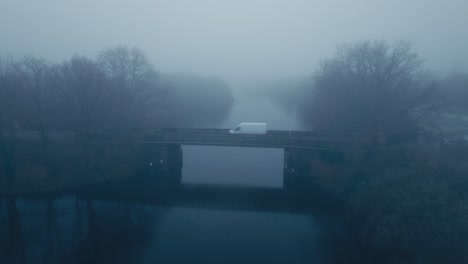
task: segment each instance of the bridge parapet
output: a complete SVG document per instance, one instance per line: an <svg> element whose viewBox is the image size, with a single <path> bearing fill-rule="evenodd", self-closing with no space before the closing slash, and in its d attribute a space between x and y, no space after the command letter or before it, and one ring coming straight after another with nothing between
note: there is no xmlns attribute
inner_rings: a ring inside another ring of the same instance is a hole
<svg viewBox="0 0 468 264"><path fill-rule="evenodd" d="M347 149L357 142L349 138L323 135L311 132L301 131L290 131L270 130L266 135L249 135L241 134L231 135L227 129L159 129L145 134L141 143L166 144L200 145L223 146L251 147L274 148L296 148L319 149L325 149L330 148L337 149Z"/></svg>
<svg viewBox="0 0 468 264"><path fill-rule="evenodd" d="M245 147L278 148L330 149L337 150L349 150L363 142L347 136L342 136L322 134L314 132L302 131L269 130L266 135L260 135L230 134L228 129L206 129L184 128L158 128L156 129L150 129L111 131L99 131L84 133L76 133L65 131L58 131L50 133L50 139L85 139L88 143L97 144L110 144L117 143L140 144L169 144L192 145L224 146ZM22 131L18 134L22 139L39 140L39 136L38 132Z"/></svg>

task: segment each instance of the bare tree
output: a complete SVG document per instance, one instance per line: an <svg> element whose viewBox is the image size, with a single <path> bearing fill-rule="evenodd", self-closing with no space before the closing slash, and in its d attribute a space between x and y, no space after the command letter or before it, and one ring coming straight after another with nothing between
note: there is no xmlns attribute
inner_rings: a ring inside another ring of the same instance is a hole
<svg viewBox="0 0 468 264"><path fill-rule="evenodd" d="M102 128L102 124L109 115L110 108L107 102L108 91L109 86L104 74L101 70L97 63L83 56L74 56L71 60L64 63L53 71L57 81L56 86L57 91L60 97L61 108L66 110L64 112L68 121L68 126L77 132L79 136L79 142L83 150L84 166L84 176L90 176L92 159L91 138L92 131Z"/></svg>
<svg viewBox="0 0 468 264"><path fill-rule="evenodd" d="M376 143L384 139L406 136L416 131L420 125L432 115L437 105L435 84L422 69L422 60L411 49L410 43L401 41L391 46L383 41L376 41L344 45L338 48L334 57L323 61L315 75L315 87L312 101L305 108L304 118L317 129L329 132L345 133L362 137L368 137Z"/></svg>
<svg viewBox="0 0 468 264"><path fill-rule="evenodd" d="M41 139L44 157L47 158L47 152L50 129L50 124L52 112L52 105L55 98L54 97L50 86L48 80L50 65L45 59L27 56L22 59L23 79L25 83L27 96L26 101L29 105L27 110L29 114L30 120L28 120L33 129L37 131Z"/></svg>
<svg viewBox="0 0 468 264"><path fill-rule="evenodd" d="M72 129L82 132L88 132L99 128L106 115L106 112L109 108L106 103L109 90L109 86L104 74L99 67L97 63L83 56L75 56L69 61L65 62L55 71L56 87L62 103L70 122Z"/></svg>
<svg viewBox="0 0 468 264"><path fill-rule="evenodd" d="M146 126L150 122L154 120L160 102L167 87L160 82L157 74L152 65L148 60L144 52L137 48L130 48L123 46L116 46L102 51L98 56L98 61L106 76L111 80L113 91L114 100L116 104L115 110L119 126L130 127Z"/></svg>

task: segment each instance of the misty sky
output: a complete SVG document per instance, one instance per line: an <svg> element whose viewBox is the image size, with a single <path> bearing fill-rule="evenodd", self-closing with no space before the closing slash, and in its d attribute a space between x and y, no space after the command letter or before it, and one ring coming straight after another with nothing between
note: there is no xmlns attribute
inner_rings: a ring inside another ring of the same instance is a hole
<svg viewBox="0 0 468 264"><path fill-rule="evenodd" d="M53 60L63 60L76 53L93 56L104 47L119 44L138 46L146 52L159 71L180 72L219 76L231 82L250 79L268 79L310 75L315 70L319 60L332 54L337 44L351 41L381 39L389 40L408 39L414 41L414 47L426 61L428 68L434 71L445 73L455 70L468 70L468 0L437 1L433 0L381 0L323 1L303 0L225 0L160 0L78 0L29 0L0 0L0 53L40 55Z"/></svg>

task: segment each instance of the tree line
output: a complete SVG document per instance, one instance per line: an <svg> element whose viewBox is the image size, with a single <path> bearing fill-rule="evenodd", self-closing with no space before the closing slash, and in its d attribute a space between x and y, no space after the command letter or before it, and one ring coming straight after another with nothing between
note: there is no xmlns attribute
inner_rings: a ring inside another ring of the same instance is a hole
<svg viewBox="0 0 468 264"><path fill-rule="evenodd" d="M85 131L104 128L126 128L137 127L156 119L155 111L162 97L168 87L161 83L157 73L143 52L137 48L130 48L119 46L101 51L96 59L77 55L61 63L52 63L42 58L27 56L21 59L16 59L12 57L1 57L0 62L0 73L1 127L2 131L11 131L17 129L26 129L39 130L46 138L48 129L63 130Z"/></svg>
<svg viewBox="0 0 468 264"><path fill-rule="evenodd" d="M95 131L104 131L142 129L171 126L183 127L200 125L215 126L226 118L234 104L234 98L228 85L221 79L175 74L163 74L158 72L143 51L137 47L115 46L103 50L94 58L78 55L59 63L55 63L39 57L29 56L18 58L11 56L0 56L0 160L7 178L12 179L15 172L15 159L18 143L17 136L20 131L31 131L40 137L43 160L47 160L51 131L71 131L83 135L81 145L86 160L90 159L90 147L85 137Z"/></svg>
<svg viewBox="0 0 468 264"><path fill-rule="evenodd" d="M444 80L438 83L424 68L423 62L417 53L413 51L409 42L402 41L391 44L381 41L366 41L339 46L334 56L323 61L315 73L308 103L299 107L302 118L306 123L320 130L342 133L349 136L368 139L368 145L365 151L353 154L340 166L335 168L333 183L323 186L342 199L348 208L347 215L353 224L357 241L369 254L368 261L382 263L465 263L468 259L465 248L468 236L467 221L468 196L466 191L468 187L468 167L464 158L468 153L465 145L440 145L444 129L439 124L440 113L452 109L460 114L466 105L459 100L468 92L467 79L460 77Z"/></svg>
<svg viewBox="0 0 468 264"><path fill-rule="evenodd" d="M298 117L307 128L357 139L363 144L354 152L346 154L346 158L338 161L325 161L321 164L311 160L312 175L319 187L325 189L344 204L346 218L349 222L362 257L361 262L376 263L467 263L468 223L468 167L466 161L468 147L462 133L457 144L446 144L443 139L450 136L445 133L453 127L467 131L466 121L468 93L468 74L459 73L443 78L434 78L424 67L423 61L412 48L410 42L402 41L391 44L384 41L365 41L340 45L331 57L322 61L312 78L283 89L277 88L272 96L279 104L296 108ZM458 116L457 125L443 122L448 114Z"/></svg>

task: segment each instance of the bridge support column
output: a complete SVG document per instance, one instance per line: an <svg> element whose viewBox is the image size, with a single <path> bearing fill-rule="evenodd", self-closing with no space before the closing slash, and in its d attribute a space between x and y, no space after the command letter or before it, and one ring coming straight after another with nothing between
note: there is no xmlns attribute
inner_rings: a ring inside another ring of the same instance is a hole
<svg viewBox="0 0 468 264"><path fill-rule="evenodd" d="M182 148L180 144L164 144L162 145L158 145L155 154L155 158L158 169L156 175L159 179L160 186L164 189L169 189L171 190L176 189L180 186L182 178L183 156Z"/></svg>
<svg viewBox="0 0 468 264"><path fill-rule="evenodd" d="M284 148L284 157L283 180L283 189L290 191L299 191L305 189L311 177L311 162L313 158L313 153L307 150L291 148Z"/></svg>

